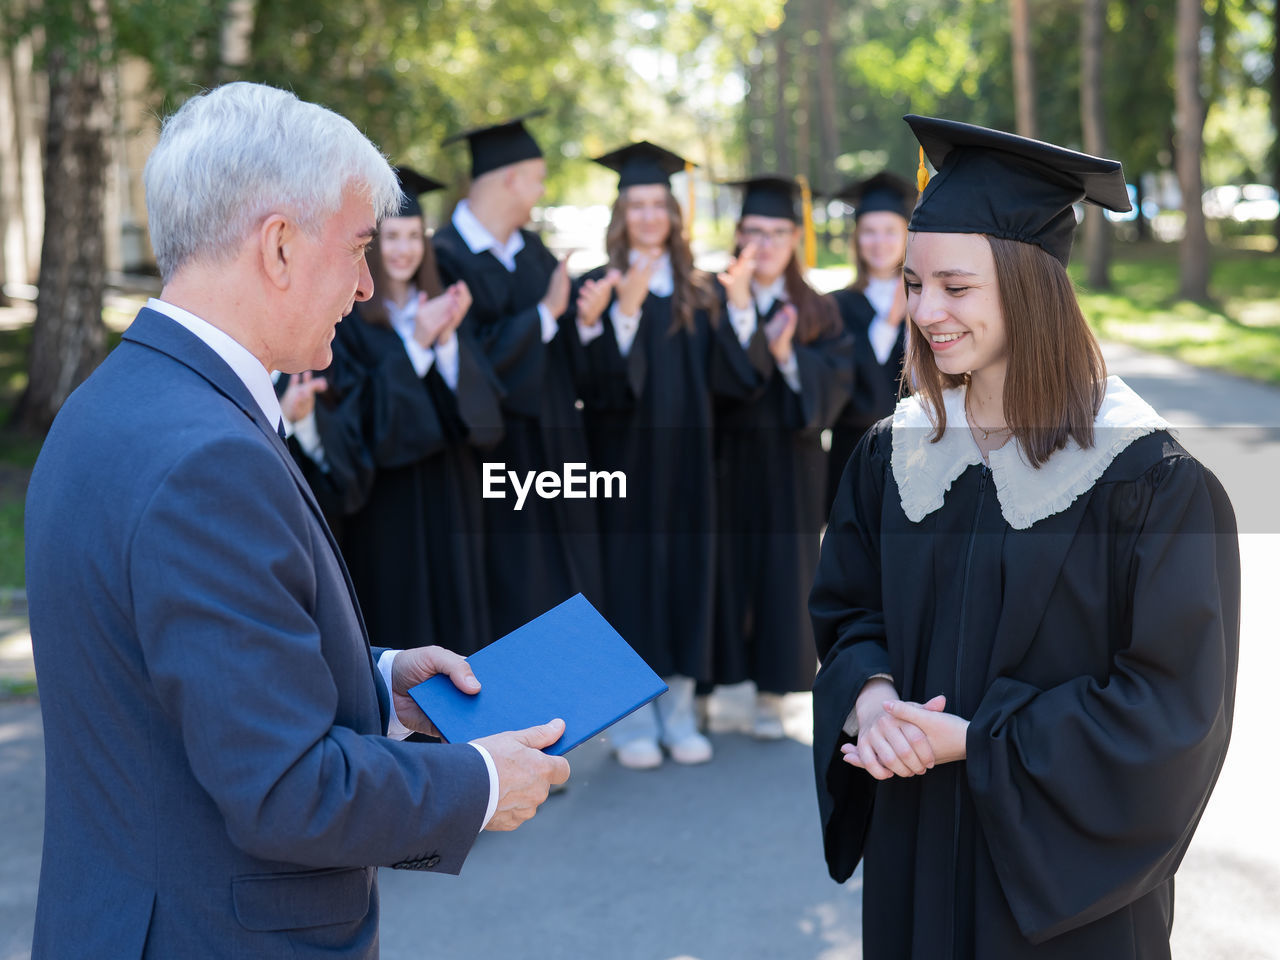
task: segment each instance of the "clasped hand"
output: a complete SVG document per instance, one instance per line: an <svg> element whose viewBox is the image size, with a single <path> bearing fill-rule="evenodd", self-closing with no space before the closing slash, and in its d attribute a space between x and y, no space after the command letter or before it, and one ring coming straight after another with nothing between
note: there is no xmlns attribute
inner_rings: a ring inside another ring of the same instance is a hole
<svg viewBox="0 0 1280 960"><path fill-rule="evenodd" d="M855 705L858 722L858 742L841 746L844 762L865 770L878 781L895 776L908 777L924 774L937 764L966 759L966 739L969 722L959 716L945 712L946 698L940 694L923 704L901 701L891 682L873 679L864 688Z"/></svg>

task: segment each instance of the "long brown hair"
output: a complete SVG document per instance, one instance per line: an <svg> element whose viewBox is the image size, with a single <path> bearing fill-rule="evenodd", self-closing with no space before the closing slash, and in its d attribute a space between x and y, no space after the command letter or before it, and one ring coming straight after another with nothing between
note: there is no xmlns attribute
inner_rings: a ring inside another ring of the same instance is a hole
<svg viewBox="0 0 1280 960"><path fill-rule="evenodd" d="M681 329L691 332L695 329L694 312L700 309L708 311L712 326L717 323L719 302L709 274L694 268L692 251L684 235L681 209L673 194L667 189L665 199L670 225L666 246L671 264L673 283L672 313L673 319L669 333ZM609 259L609 266L626 273L630 266L630 251L625 220L627 189L622 189L614 202L606 235L606 249Z"/></svg>
<svg viewBox="0 0 1280 960"><path fill-rule="evenodd" d="M1106 367L1099 345L1081 311L1069 277L1061 263L1036 245L984 235L992 250L1007 339L1008 356L1003 393L1004 417L1031 464L1037 468L1072 438L1082 449L1093 445L1095 419L1105 393ZM922 398L934 426L933 443L941 439L947 426L942 394L945 389L968 384L968 374L952 375L940 371L922 330L911 322L907 350L905 379Z"/></svg>
<svg viewBox="0 0 1280 960"><path fill-rule="evenodd" d="M805 278L797 255L799 247L793 252L783 272L786 295L797 311L796 340L802 344L807 344L824 337L836 336L842 331L843 325L836 302L831 296L819 293L810 286ZM742 231L742 223L740 219L735 228L736 234ZM734 256L740 256L741 245L735 245Z"/></svg>
<svg viewBox="0 0 1280 960"><path fill-rule="evenodd" d="M373 283L373 296L360 305L360 314L364 321L376 326L391 327L390 316L385 303L385 292L388 288L389 278L381 255L379 238L375 237L367 252L367 260ZM412 281L418 291L426 293L429 298L437 297L444 291L439 275L430 238L424 235L424 251L422 260Z"/></svg>

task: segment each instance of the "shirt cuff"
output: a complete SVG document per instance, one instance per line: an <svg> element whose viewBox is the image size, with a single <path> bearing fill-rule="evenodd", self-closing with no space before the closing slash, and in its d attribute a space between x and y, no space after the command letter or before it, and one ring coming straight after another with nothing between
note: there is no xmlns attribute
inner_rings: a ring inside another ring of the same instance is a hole
<svg viewBox="0 0 1280 960"><path fill-rule="evenodd" d="M591 326L584 325L581 321L576 321L577 330L581 344L585 346L592 342L604 332L604 328L602 323L597 323Z"/></svg>
<svg viewBox="0 0 1280 960"><path fill-rule="evenodd" d="M480 830L484 830L496 812L499 796L499 780L495 764L489 752L477 743L470 743L482 756L488 770L490 787L489 794L489 799L485 815Z"/></svg>
<svg viewBox="0 0 1280 960"><path fill-rule="evenodd" d="M306 455L323 470L327 471L327 467L322 442L318 432L314 408L304 417L295 423L284 417L284 424L287 436L293 436Z"/></svg>
<svg viewBox="0 0 1280 960"><path fill-rule="evenodd" d="M419 378L425 377L435 360L434 350L430 348L425 348L412 337L402 339L406 353L416 373Z"/></svg>
<svg viewBox="0 0 1280 960"><path fill-rule="evenodd" d="M392 680L392 666L396 656L402 651L396 650L385 650L378 661L378 670L384 681L391 703L390 718L386 735L389 739L404 740L414 732L400 722L395 710Z"/></svg>
<svg viewBox="0 0 1280 960"><path fill-rule="evenodd" d="M610 316L620 353L624 358L628 355L635 339L640 321L641 312L629 315L622 312L618 303L614 302L610 310Z"/></svg>
<svg viewBox="0 0 1280 960"><path fill-rule="evenodd" d="M558 332L558 325L557 318L552 315L548 307L540 301L537 306L538 313L541 321L542 341L549 344L555 337Z"/></svg>
<svg viewBox="0 0 1280 960"><path fill-rule="evenodd" d="M754 307L739 308L729 305L728 310L730 321L736 335L741 344L745 349L756 329L756 313Z"/></svg>
<svg viewBox="0 0 1280 960"><path fill-rule="evenodd" d="M791 390L796 393L801 392L801 387L798 366L798 361L794 349L785 363L777 364L778 370Z"/></svg>
<svg viewBox="0 0 1280 960"><path fill-rule="evenodd" d="M447 342L443 343L437 341L433 351L437 370L451 391L456 391L459 374L459 347L456 333L450 333Z"/></svg>

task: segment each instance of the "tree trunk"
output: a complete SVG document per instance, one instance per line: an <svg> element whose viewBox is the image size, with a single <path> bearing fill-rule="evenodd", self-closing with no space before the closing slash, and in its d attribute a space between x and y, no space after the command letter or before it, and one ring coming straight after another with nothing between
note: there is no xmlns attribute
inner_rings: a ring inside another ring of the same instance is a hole
<svg viewBox="0 0 1280 960"><path fill-rule="evenodd" d="M1202 204L1202 138L1205 113L1200 92L1200 61L1199 44L1203 9L1197 0L1177 0L1176 103L1176 166L1185 217L1185 232L1180 251L1180 296L1185 300L1204 301L1208 299L1209 247Z"/></svg>
<svg viewBox="0 0 1280 960"><path fill-rule="evenodd" d="M1084 151L1097 156L1105 156L1108 151L1102 89L1102 74L1104 27L1104 0L1084 0L1081 33L1081 110ZM1085 204L1086 283L1095 290L1110 290L1109 262L1111 255L1111 233L1110 226L1101 208L1092 204Z"/></svg>
<svg viewBox="0 0 1280 960"><path fill-rule="evenodd" d="M774 134L776 173L783 177L792 175L791 154L789 147L791 139L789 122L791 111L787 102L787 92L790 81L791 67L787 39L784 34L785 23L774 32L775 55L775 85Z"/></svg>
<svg viewBox="0 0 1280 960"><path fill-rule="evenodd" d="M809 63L808 49L802 40L798 40L799 54L792 62L793 74L791 79L795 86L797 97L794 110L795 132L794 154L795 158L794 173L812 179L812 166L811 79L807 67Z"/></svg>
<svg viewBox="0 0 1280 960"><path fill-rule="evenodd" d="M1017 134L1028 137L1037 137L1036 91L1033 65L1028 0L1010 0L1013 65Z"/></svg>
<svg viewBox="0 0 1280 960"><path fill-rule="evenodd" d="M1270 105L1273 129L1277 132L1272 147L1272 185L1280 191L1280 2L1273 2L1273 61L1272 65ZM1273 223L1273 234L1276 238L1280 250L1280 214Z"/></svg>
<svg viewBox="0 0 1280 960"><path fill-rule="evenodd" d="M765 168L764 145L766 138L767 123L764 104L766 71L762 55L759 59L743 63L747 85L747 95L745 99L745 136L747 148L748 166L747 174L753 175ZM763 43L759 37L756 45Z"/></svg>
<svg viewBox="0 0 1280 960"><path fill-rule="evenodd" d="M817 75L822 155L821 174L815 185L829 195L838 187L834 180L836 161L840 153L838 130L838 114L833 34L835 17L834 0L820 0L820 21L817 26L820 36L817 58Z"/></svg>
<svg viewBox="0 0 1280 960"><path fill-rule="evenodd" d="M228 0L225 7L220 37L218 77L220 82L227 82L238 78L243 68L248 65L251 54L251 44L256 4L255 0Z"/></svg>
<svg viewBox="0 0 1280 960"><path fill-rule="evenodd" d="M45 215L36 316L28 362L29 381L13 415L19 426L30 433L44 433L68 395L82 382L100 361L105 351L106 332L102 317L105 276L105 253L103 213L110 115L107 105L107 76L96 51L107 36L106 0L92 0L78 11L81 40L74 49L58 48L48 50L49 99L44 177Z"/></svg>

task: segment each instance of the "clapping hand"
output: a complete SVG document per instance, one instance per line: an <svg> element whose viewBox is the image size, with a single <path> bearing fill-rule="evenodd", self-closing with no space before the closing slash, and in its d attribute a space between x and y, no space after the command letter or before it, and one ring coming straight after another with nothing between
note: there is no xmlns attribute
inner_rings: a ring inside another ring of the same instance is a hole
<svg viewBox="0 0 1280 960"><path fill-rule="evenodd" d="M585 281L580 287L576 302L577 322L585 328L596 327L613 294L614 289L622 275L616 268L610 268L601 278Z"/></svg>
<svg viewBox="0 0 1280 960"><path fill-rule="evenodd" d="M729 306L740 310L749 308L751 304L750 284L756 268L756 260L758 249L756 242L752 241L743 248L739 254L717 278L726 291Z"/></svg>
<svg viewBox="0 0 1280 960"><path fill-rule="evenodd" d="M792 355L792 343L798 320L798 315L794 306L788 303L781 307L774 316L765 325L764 330L770 351L779 366L788 362Z"/></svg>
<svg viewBox="0 0 1280 960"><path fill-rule="evenodd" d="M568 256L564 260L560 261L550 277L546 290L541 302L554 318L558 318L565 313L568 306L571 284L568 276L567 265Z"/></svg>
<svg viewBox="0 0 1280 960"><path fill-rule="evenodd" d="M316 393L323 392L327 389L327 380L322 376L316 376L310 371L305 371L300 374L293 376L280 399L282 415L291 423L296 423L304 419L314 411Z"/></svg>
<svg viewBox="0 0 1280 960"><path fill-rule="evenodd" d="M625 316L634 316L639 313L649 293L649 287L653 271L660 257L648 255L640 255L617 283L617 292L619 309Z"/></svg>
<svg viewBox="0 0 1280 960"><path fill-rule="evenodd" d="M459 281L448 288L439 296L429 299L424 292L418 295L415 319L414 340L425 349L446 343L465 315L471 304L471 296L464 282Z"/></svg>

